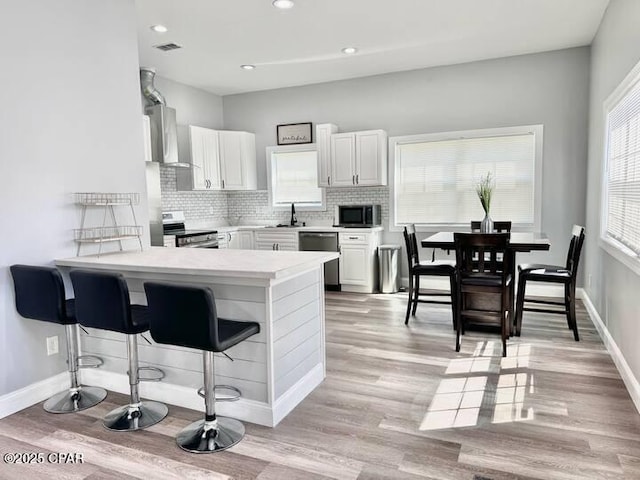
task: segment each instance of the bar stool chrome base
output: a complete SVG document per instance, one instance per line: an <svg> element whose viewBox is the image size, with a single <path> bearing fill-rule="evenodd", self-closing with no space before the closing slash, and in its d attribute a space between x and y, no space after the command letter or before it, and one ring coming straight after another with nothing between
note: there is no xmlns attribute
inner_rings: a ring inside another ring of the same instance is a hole
<svg viewBox="0 0 640 480"><path fill-rule="evenodd" d="M113 431L132 431L147 428L159 422L167 416L168 412L168 407L164 404L152 401L142 401L137 404L130 404L117 408L106 414L103 420L104 427Z"/></svg>
<svg viewBox="0 0 640 480"><path fill-rule="evenodd" d="M44 410L50 413L60 414L78 412L94 406L101 402L106 398L107 394L106 390L98 387L86 386L80 386L59 393L46 400L43 406Z"/></svg>
<svg viewBox="0 0 640 480"><path fill-rule="evenodd" d="M179 447L186 451L193 453L210 453L227 449L240 442L244 436L245 432L244 425L239 421L235 419L226 417L217 417L216 421L210 421L200 420L191 424L178 433L176 437L176 441Z"/></svg>

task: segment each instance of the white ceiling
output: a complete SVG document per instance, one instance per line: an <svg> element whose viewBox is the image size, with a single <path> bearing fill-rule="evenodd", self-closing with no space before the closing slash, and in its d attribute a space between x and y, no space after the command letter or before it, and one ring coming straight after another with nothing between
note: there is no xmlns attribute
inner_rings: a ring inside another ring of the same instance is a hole
<svg viewBox="0 0 640 480"><path fill-rule="evenodd" d="M444 65L587 45L591 43L610 0L295 0L295 8L285 11L274 8L269 0L136 0L140 60L142 66L155 67L159 75L221 95L322 82L440 65ZM167 42L179 43L184 49L163 52L152 47ZM170 30L160 35L150 30L152 24L163 24ZM349 56L340 53L345 46L357 46L359 53ZM253 64L258 67L252 71L241 70L240 64Z"/></svg>

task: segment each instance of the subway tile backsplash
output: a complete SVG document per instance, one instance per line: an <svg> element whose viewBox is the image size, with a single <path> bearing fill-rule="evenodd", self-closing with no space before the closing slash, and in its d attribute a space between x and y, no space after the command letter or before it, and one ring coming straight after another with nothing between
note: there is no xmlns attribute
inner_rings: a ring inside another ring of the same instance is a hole
<svg viewBox="0 0 640 480"><path fill-rule="evenodd" d="M229 217L239 219L242 224L288 223L290 219L290 211L274 210L268 206L268 191L177 191L176 184L176 170L172 167L160 166L161 178L162 204L163 210L184 210L186 219L211 219L219 220ZM387 224L389 213L389 187L358 187L356 188L341 188L327 189L327 210L316 212L298 211L297 216L299 221L320 224L329 224L333 222L335 206L345 204L380 204L382 208L382 217L383 225Z"/></svg>
<svg viewBox="0 0 640 480"><path fill-rule="evenodd" d="M176 167L160 166L161 185L162 207L162 211L180 210L184 211L186 220L209 218L221 219L228 216L227 193L218 191L177 191L176 182Z"/></svg>
<svg viewBox="0 0 640 480"><path fill-rule="evenodd" d="M388 187L360 187L356 188L343 188L327 189L327 211L297 211L298 221L322 224L329 224L333 222L335 206L343 204L378 204L382 205L383 224L386 224L388 216ZM287 223L290 219L290 211L272 210L268 204L268 191L237 191L228 193L228 199L229 217L241 217L241 223L247 223L248 219L265 220L280 223Z"/></svg>

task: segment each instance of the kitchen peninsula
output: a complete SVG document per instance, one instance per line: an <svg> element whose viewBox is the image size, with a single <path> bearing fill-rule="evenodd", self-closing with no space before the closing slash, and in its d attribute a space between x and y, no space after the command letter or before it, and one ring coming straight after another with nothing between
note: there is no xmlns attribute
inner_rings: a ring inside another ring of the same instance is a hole
<svg viewBox="0 0 640 480"><path fill-rule="evenodd" d="M126 278L131 294L131 303L145 303L143 283L149 280L208 285L214 293L218 316L223 318L260 322L260 333L228 350L229 358L216 354L216 385L233 385L242 391L242 398L236 402L222 402L218 404L219 413L266 426L274 426L324 380L326 367L325 362L323 264L338 257L337 252L302 252L173 248L152 247L146 250L135 252L120 252L56 260L56 265L64 271L74 268L87 268L121 272ZM139 342L140 366L157 366L167 373L162 382L142 382L141 396L175 405L202 410L203 402L196 392L202 382L202 359L201 352L186 348L156 344L146 335L152 343ZM128 391L126 348L124 335L102 330L88 329L88 335L82 335L81 353L97 355L104 359L104 365L98 369L86 369L82 371L84 383L93 384L124 393Z"/></svg>

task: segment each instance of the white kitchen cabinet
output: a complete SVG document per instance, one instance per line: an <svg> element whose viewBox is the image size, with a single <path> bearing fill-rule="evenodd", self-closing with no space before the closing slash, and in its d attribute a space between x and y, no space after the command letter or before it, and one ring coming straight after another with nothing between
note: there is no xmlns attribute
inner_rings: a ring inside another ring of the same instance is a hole
<svg viewBox="0 0 640 480"><path fill-rule="evenodd" d="M193 165L188 169L177 169L177 190L255 190L257 186L257 176L255 152L255 135L247 132L220 131L194 126L188 126L186 130L188 137L187 143L181 141L181 147L188 149L188 161Z"/></svg>
<svg viewBox="0 0 640 480"><path fill-rule="evenodd" d="M331 135L338 133L338 127L333 124L320 124L316 126L316 144L318 163L318 187L331 187Z"/></svg>
<svg viewBox="0 0 640 480"><path fill-rule="evenodd" d="M253 249L253 231L236 231L218 232L218 248L239 249Z"/></svg>
<svg viewBox="0 0 640 480"><path fill-rule="evenodd" d="M237 231L237 247L232 247L235 248L249 250L253 249L253 244L254 244L253 240L254 234L252 231Z"/></svg>
<svg viewBox="0 0 640 480"><path fill-rule="evenodd" d="M357 132L331 134L331 157L330 161L331 169L331 187L372 186L387 185L387 134L383 129Z"/></svg>
<svg viewBox="0 0 640 480"><path fill-rule="evenodd" d="M228 236L228 232L218 232L217 237L218 245L218 249L224 249L229 248Z"/></svg>
<svg viewBox="0 0 640 480"><path fill-rule="evenodd" d="M221 188L224 190L255 190L257 186L256 155L255 148L255 135L247 132L225 131L218 131L219 141L220 162L221 178Z"/></svg>
<svg viewBox="0 0 640 480"><path fill-rule="evenodd" d="M331 186L335 187L350 186L355 186L355 157L356 153L355 144L355 133L339 133L331 136Z"/></svg>
<svg viewBox="0 0 640 480"><path fill-rule="evenodd" d="M152 153L151 134L150 117L147 115L143 115L143 130L144 152L144 158L145 162L152 162Z"/></svg>
<svg viewBox="0 0 640 480"><path fill-rule="evenodd" d="M255 249L262 250L298 251L298 230L293 230L283 231L283 228L266 228L254 232L255 245Z"/></svg>
<svg viewBox="0 0 640 480"><path fill-rule="evenodd" d="M340 270L339 277L342 291L364 293L374 293L377 289L377 251L380 241L380 236L379 232L358 233L339 232L339 241L340 257L339 264Z"/></svg>

